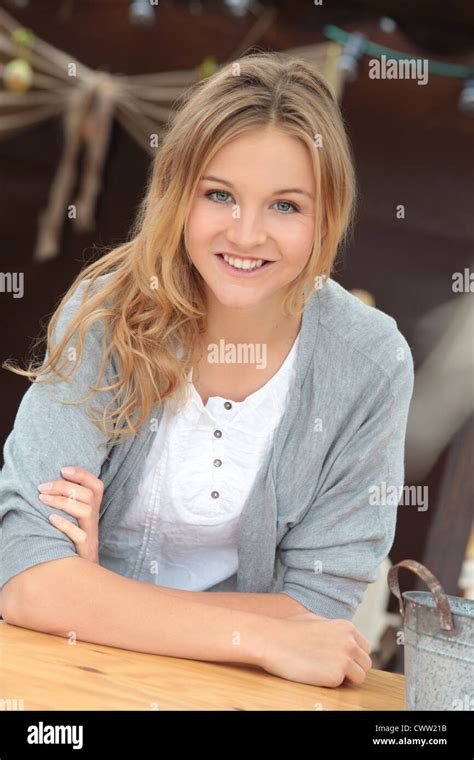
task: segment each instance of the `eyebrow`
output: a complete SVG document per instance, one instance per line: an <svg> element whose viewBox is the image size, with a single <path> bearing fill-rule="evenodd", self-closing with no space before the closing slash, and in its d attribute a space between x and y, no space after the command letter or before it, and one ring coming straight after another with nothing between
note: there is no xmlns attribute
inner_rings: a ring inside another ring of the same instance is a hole
<svg viewBox="0 0 474 760"><path fill-rule="evenodd" d="M281 189L274 192L273 195L288 193L295 193L304 195L308 196L312 200L314 200L313 196L307 191L299 188L287 188L285 189ZM201 177L201 181L206 180L218 182L226 185L230 187L231 189L235 189L232 183L224 179L213 176L208 176Z"/></svg>

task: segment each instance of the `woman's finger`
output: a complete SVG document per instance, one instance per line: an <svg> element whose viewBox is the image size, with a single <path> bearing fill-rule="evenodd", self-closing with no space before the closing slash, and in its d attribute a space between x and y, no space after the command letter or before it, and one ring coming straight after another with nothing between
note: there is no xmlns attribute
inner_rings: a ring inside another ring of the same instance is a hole
<svg viewBox="0 0 474 760"><path fill-rule="evenodd" d="M366 672L371 669L373 664L371 659L368 654L359 647L358 647L356 652L353 658L356 663Z"/></svg>
<svg viewBox="0 0 474 760"><path fill-rule="evenodd" d="M75 544L77 548L78 548L87 541L87 533L79 527L75 525L65 518L60 517L59 515L53 514L49 518L52 524L68 536Z"/></svg>
<svg viewBox="0 0 474 760"><path fill-rule="evenodd" d="M53 508L62 510L81 521L85 521L86 522L94 517L94 510L93 506L76 501L74 499L44 494L40 494L39 498L48 506Z"/></svg>
<svg viewBox="0 0 474 760"><path fill-rule="evenodd" d="M368 640L356 629L354 631L354 637L356 641L359 645L367 654L368 656L370 653L372 648Z"/></svg>
<svg viewBox="0 0 474 760"><path fill-rule="evenodd" d="M103 496L104 489L104 485L102 481L81 467L73 466L75 467L65 467L61 468L61 473L65 479L73 482L90 489L93 493L97 502L100 504Z"/></svg>
<svg viewBox="0 0 474 760"><path fill-rule="evenodd" d="M84 504L88 504L93 508L97 503L94 494L91 489L65 481L61 480L42 484L38 486L39 491L45 496L51 497L56 496L61 496L76 502L80 502ZM41 499L46 503L51 503L51 499Z"/></svg>
<svg viewBox="0 0 474 760"><path fill-rule="evenodd" d="M364 668L359 665L355 660L351 660L351 661L347 667L346 675L344 680L352 684L357 685L361 685L364 681L366 676L366 672Z"/></svg>

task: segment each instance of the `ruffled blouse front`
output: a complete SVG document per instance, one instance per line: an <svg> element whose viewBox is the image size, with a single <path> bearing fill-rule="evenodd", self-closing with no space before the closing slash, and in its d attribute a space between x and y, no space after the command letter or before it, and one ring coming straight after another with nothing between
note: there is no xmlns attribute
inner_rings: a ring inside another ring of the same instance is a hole
<svg viewBox="0 0 474 760"><path fill-rule="evenodd" d="M238 526L240 515L259 468L272 445L274 432L284 412L287 394L294 376L299 334L288 355L279 369L267 383L239 403L214 395L204 404L192 382L192 369L188 375L188 401L180 413L174 413L172 400L165 403L159 427L146 461L139 489L122 526L123 530L144 530L139 560L143 569L150 572L150 581L163 586L193 590L204 590L236 573L238 565Z"/></svg>

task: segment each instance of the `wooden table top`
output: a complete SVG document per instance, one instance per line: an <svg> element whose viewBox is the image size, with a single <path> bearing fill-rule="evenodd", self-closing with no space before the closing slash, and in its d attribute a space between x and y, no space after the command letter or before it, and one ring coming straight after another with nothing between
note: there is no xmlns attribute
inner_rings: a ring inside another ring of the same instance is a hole
<svg viewBox="0 0 474 760"><path fill-rule="evenodd" d="M68 639L17 627L0 620L0 709L13 709L4 700L17 700L15 709L34 710L329 710L404 710L404 676L372 669L361 686L344 684L336 688L317 687L282 679L251 665L207 662L142 653L79 641L72 644Z"/></svg>

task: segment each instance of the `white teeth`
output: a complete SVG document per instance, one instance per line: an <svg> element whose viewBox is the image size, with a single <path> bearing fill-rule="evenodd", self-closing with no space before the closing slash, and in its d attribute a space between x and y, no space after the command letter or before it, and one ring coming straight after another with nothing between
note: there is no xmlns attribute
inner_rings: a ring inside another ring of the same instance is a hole
<svg viewBox="0 0 474 760"><path fill-rule="evenodd" d="M221 254L227 263L234 267L238 269L251 270L261 267L264 261L265 260L258 260L242 259L234 258L224 254Z"/></svg>

